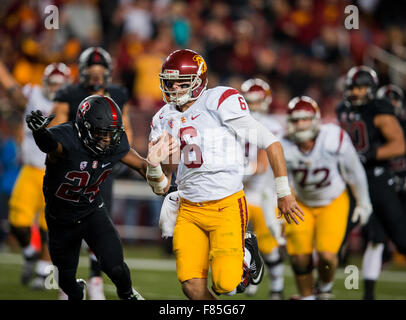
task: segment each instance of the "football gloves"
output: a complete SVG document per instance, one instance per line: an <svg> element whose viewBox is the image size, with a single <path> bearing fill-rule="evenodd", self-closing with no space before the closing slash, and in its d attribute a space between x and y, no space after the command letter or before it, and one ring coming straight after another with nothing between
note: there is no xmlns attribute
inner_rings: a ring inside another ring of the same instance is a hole
<svg viewBox="0 0 406 320"><path fill-rule="evenodd" d="M368 204L357 205L354 210L352 215L351 220L353 223L357 223L359 221L362 227L363 226L367 223L370 216L372 212L372 208L371 204L367 203Z"/></svg>
<svg viewBox="0 0 406 320"><path fill-rule="evenodd" d="M37 111L32 111L31 114L27 115L26 118L26 122L30 130L34 132L36 132L45 129L55 116L55 114L50 115L49 117L45 117L40 110L35 110Z"/></svg>

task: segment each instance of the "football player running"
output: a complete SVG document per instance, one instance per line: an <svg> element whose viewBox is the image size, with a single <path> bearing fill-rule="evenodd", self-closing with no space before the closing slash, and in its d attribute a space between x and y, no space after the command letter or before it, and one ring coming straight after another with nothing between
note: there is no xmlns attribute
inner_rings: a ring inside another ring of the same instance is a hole
<svg viewBox="0 0 406 320"><path fill-rule="evenodd" d="M53 116L47 117L43 116L40 111L34 111L26 117L26 121L33 134L36 144L47 156L43 190L46 202L45 215L48 227L49 249L52 262L57 268L59 286L68 296L69 300L80 300L85 298L86 282L81 279L75 280L82 240L85 240L100 262L102 269L116 286L118 298L142 300L142 296L132 288L130 272L123 258L123 250L119 236L109 216L103 199L99 191L115 164L120 161L145 176L147 165L156 166L172 152L176 152L178 145L164 132L155 145L150 148L148 155L149 162L139 156L137 152L130 147L123 125L121 111L117 104L109 97L94 94L82 101L78 108L75 122L69 122L46 129Z"/></svg>
<svg viewBox="0 0 406 320"><path fill-rule="evenodd" d="M376 99L376 92L378 85L378 78L376 72L368 66L355 66L348 71L345 78L344 100L338 106L336 111L340 124L349 134L366 171L373 209L373 213L366 227L366 236L367 248L363 257L364 299L375 299L374 287L381 270L384 245L387 237L391 239L400 253L406 253L406 216L403 212L402 205L395 190L393 174L390 169L390 159L401 156L405 153L405 143L402 130L398 120L395 115L393 106L385 99Z"/></svg>
<svg viewBox="0 0 406 320"><path fill-rule="evenodd" d="M232 294L243 292L249 283L259 284L263 274L263 263L258 251L256 236L252 233L246 233L247 220L247 205L243 190L243 154L240 142L237 137L247 140L266 150L269 161L274 173L280 213L289 222L299 223L303 218L301 210L290 192L282 147L273 134L251 116L245 98L236 90L229 87L217 87L207 90L207 66L202 56L192 50L184 49L172 52L165 60L159 75L165 104L154 116L151 125L150 148L165 129L179 141L180 153L170 158L170 162L161 166L147 166L147 178L155 193L163 194L169 189L172 173L177 168L176 181L180 198L180 203L173 235L173 248L176 255L177 275L185 295L190 299L216 299L215 294ZM211 268L213 293L209 290L207 280L209 267ZM257 128L257 139L248 140L254 136L248 134L250 128Z"/></svg>
<svg viewBox="0 0 406 320"><path fill-rule="evenodd" d="M246 162L246 170L243 182L244 184L244 191L248 205L248 220L252 224L253 230L257 237L259 250L261 254L268 272L270 282L269 297L272 300L279 300L283 299L284 278L283 279L284 269L283 259L279 245L284 245L285 241L281 234L281 220L276 219L277 198L275 192L274 183L269 182L275 180L271 168L269 167L266 152L247 142L244 147ZM272 95L270 85L265 81L258 78L253 78L245 81L241 86L241 92L248 104L252 117L261 123L279 139L283 134L283 129L280 123L273 115L267 114L269 108L272 102ZM246 289L245 293L250 296L255 294L259 287L251 283Z"/></svg>
<svg viewBox="0 0 406 320"><path fill-rule="evenodd" d="M78 61L79 67L79 83L72 84L63 88L57 92L54 99L55 103L52 113L55 113L55 117L51 123L51 126L69 121L75 121L78 104L89 95L99 94L109 96L115 101L122 111L124 126L131 146L133 137L130 116L130 107L128 104L129 96L126 88L111 83L112 71L112 60L110 55L107 51L100 47L89 47L80 54ZM89 298L93 300L104 300L103 281L100 265L92 252L90 255L90 275L88 281L88 288ZM103 198L108 212L111 216L112 201L113 183L114 176L120 171L120 165L118 164L100 189ZM63 294L59 297L63 300Z"/></svg>
<svg viewBox="0 0 406 320"><path fill-rule="evenodd" d="M282 140L287 166L298 202L305 214L307 220L299 225L286 225L285 231L287 252L290 258L300 298L304 300L331 299L334 276L338 262L337 254L345 235L346 228L349 211L349 197L345 187L347 182L356 199L356 206L352 215L352 221L356 222L359 218L361 224L365 224L372 210L368 190L366 174L349 137L341 128L333 124L321 125L319 107L314 100L306 96L294 97L289 103L287 114L287 138ZM314 291L313 269L315 264L312 259L314 250L317 254L318 281Z"/></svg>
<svg viewBox="0 0 406 320"><path fill-rule="evenodd" d="M50 271L50 259L46 239L47 226L44 215L45 202L42 190L43 179L45 172L45 155L39 150L34 141L31 130L25 125L22 146L22 157L23 165L12 192L9 204L10 204L9 220L11 232L16 238L23 251L24 263L21 275L21 281L24 286L30 284L33 289L44 289L45 279ZM19 110L26 115L39 108L44 115L49 115L53 105L52 100L57 90L70 81L70 70L64 63L52 63L44 68L42 86L29 84L21 88L6 68L0 61L0 84L7 90L12 101ZM38 223L41 237L41 250L39 254L31 244L31 227L34 223ZM35 270L35 278L30 282Z"/></svg>

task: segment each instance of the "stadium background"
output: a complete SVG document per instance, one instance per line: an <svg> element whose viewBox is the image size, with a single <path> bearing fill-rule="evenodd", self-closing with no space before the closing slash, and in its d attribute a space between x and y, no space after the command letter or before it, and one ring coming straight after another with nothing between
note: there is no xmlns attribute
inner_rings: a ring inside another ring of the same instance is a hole
<svg viewBox="0 0 406 320"><path fill-rule="evenodd" d="M40 84L44 67L50 62L61 61L70 66L75 78L78 74L77 59L81 51L90 46L100 45L109 51L113 59L113 81L126 86L131 94L131 117L134 133L134 148L145 156L151 117L163 104L157 76L164 58L172 51L179 48L190 48L202 54L208 64L209 76L209 87L221 84L239 88L241 83L249 77L257 76L269 80L274 98L269 112L279 113L282 123L287 103L293 96L307 94L319 102L323 122L335 122L335 107L341 98L342 77L351 66L367 63L378 72L381 85L394 83L404 88L406 84L406 37L403 31L406 23L406 1L361 0L355 1L329 0L234 0L230 1L112 0L3 0L0 11L0 58L21 85L32 83ZM131 171L123 171L115 185L114 220L126 245L126 251L135 284L149 299L183 299L176 279L173 257L170 253L170 243L161 239L157 223L161 198L153 195L146 183ZM13 178L19 167L18 147L21 140L22 115L18 113L8 99L4 90L0 89L0 145L12 144L17 152L14 157L1 148L1 226L7 230L5 202L12 186ZM19 285L19 249L10 237L0 244L0 299L54 299L56 292L34 292ZM406 264L403 258L393 254L393 247L389 246L383 281L378 284L377 299L406 299ZM349 238L349 257L343 266L353 263L361 267L360 253L363 247L359 229L354 229ZM342 269L336 277L337 297L343 299L360 299L362 286L357 290L345 290L344 285L345 274ZM349 5L356 5L359 11L359 29L348 30L343 26L347 15L344 8ZM59 11L59 29L45 29L44 22L47 16L44 9L49 5L56 5ZM287 267L287 295L295 293L293 279ZM267 290L264 284L256 299L265 299ZM86 267L78 270L86 275ZM107 296L114 298L114 291Z"/></svg>

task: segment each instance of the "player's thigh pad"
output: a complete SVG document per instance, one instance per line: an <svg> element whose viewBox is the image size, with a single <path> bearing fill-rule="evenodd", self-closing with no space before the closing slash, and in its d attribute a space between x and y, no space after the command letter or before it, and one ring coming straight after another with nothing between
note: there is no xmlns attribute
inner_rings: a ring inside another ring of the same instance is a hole
<svg viewBox="0 0 406 320"><path fill-rule="evenodd" d="M324 252L337 253L341 245L345 235L349 211L349 196L346 190L341 195L334 200L327 206L322 208L318 208L316 219L316 232L315 236L316 250L319 252Z"/></svg>
<svg viewBox="0 0 406 320"><path fill-rule="evenodd" d="M32 225L35 221L36 214L39 214L39 221L40 226L43 230L47 229L44 213L45 202L42 190L42 185L45 170L29 166L23 166L15 183L10 200L10 207L9 220L11 225L18 227L27 227Z"/></svg>
<svg viewBox="0 0 406 320"><path fill-rule="evenodd" d="M248 205L249 220L253 226L253 230L257 237L259 251L264 254L268 254L274 250L278 245L277 241L276 241L266 224L264 213L261 207L249 204Z"/></svg>
<svg viewBox="0 0 406 320"><path fill-rule="evenodd" d="M311 254L313 251L314 242L315 222L315 218L314 213L312 208L306 206L298 201L298 204L303 211L305 215L304 221L300 221L299 225L296 225L292 220L290 224L286 223L285 225L286 247L288 255Z"/></svg>

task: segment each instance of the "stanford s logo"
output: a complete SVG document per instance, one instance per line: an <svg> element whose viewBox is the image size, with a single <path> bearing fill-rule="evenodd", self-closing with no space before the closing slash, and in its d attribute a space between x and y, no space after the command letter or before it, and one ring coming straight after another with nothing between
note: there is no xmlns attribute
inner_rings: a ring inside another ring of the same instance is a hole
<svg viewBox="0 0 406 320"><path fill-rule="evenodd" d="M83 117L88 110L90 109L90 105L88 101L86 101L86 102L82 104L78 110L78 114L80 118L84 118Z"/></svg>

